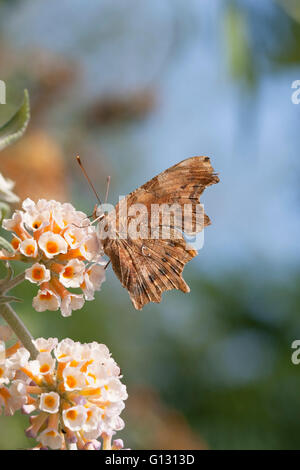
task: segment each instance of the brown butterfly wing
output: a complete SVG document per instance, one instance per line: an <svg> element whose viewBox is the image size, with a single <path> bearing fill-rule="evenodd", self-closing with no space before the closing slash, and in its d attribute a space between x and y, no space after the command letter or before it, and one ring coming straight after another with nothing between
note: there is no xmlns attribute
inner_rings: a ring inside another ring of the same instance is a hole
<svg viewBox="0 0 300 470"><path fill-rule="evenodd" d="M194 250L187 250L185 241L147 240L138 239L134 240L129 239L127 240L113 240L108 242L105 249L106 254L110 257L114 271L124 287L128 290L131 299L136 309L142 309L144 305L150 302L160 302L162 292L173 289L179 289L185 292L189 292L189 288L181 276L185 263L191 260L198 252ZM147 248L147 254L143 254Z"/></svg>
<svg viewBox="0 0 300 470"><path fill-rule="evenodd" d="M148 237L144 239L118 236L129 222L125 220L125 205L128 211L133 204L142 204L148 208L147 214L151 213L151 204L178 204L182 209L185 204L191 204L192 212L185 228L188 233L197 233L210 223L208 216L204 215L204 222L200 227L195 224L196 207L199 203L199 197L207 186L217 183L219 179L212 167L208 157L192 157L177 164L161 173L131 193L116 206L116 224L113 220L113 214L108 214L104 220L107 227L116 229L117 237L106 237L103 241L104 251L111 261L113 269L122 284L128 291L135 308L140 309L149 302L160 302L162 292L173 289L179 289L185 292L189 292L189 288L182 277L182 272L186 263L197 255L197 251L188 247L179 228L181 227L181 219L174 217L172 230L168 239L155 239ZM156 222L152 220L151 230L158 230L160 234L163 228L160 217ZM144 221L150 232L150 220L148 214Z"/></svg>

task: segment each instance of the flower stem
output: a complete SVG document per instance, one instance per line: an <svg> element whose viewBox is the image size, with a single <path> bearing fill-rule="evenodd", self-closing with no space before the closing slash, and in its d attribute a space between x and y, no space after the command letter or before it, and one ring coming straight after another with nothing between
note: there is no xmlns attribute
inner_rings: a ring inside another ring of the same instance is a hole
<svg viewBox="0 0 300 470"><path fill-rule="evenodd" d="M14 278L11 279L6 282L5 283L2 287L1 289L1 293L4 294L8 292L8 291L12 289L19 284L24 281L25 277L25 272L22 272Z"/></svg>
<svg viewBox="0 0 300 470"><path fill-rule="evenodd" d="M9 304L2 304L0 307L0 313L4 319L10 327L14 332L23 345L30 353L31 359L35 359L38 353L37 350L32 342L32 337L30 333L26 327L13 309Z"/></svg>
<svg viewBox="0 0 300 470"><path fill-rule="evenodd" d="M19 317L9 303L0 304L0 313L6 322L10 327L22 344L29 352L31 356L31 359L35 359L38 353L37 350L32 342L32 337L29 331L23 323ZM8 278L2 281L0 288L0 295L1 297L10 290L22 282L25 278L25 274L24 272L11 279Z"/></svg>
<svg viewBox="0 0 300 470"><path fill-rule="evenodd" d="M112 436L105 433L102 434L103 444L103 450L112 450L111 443Z"/></svg>

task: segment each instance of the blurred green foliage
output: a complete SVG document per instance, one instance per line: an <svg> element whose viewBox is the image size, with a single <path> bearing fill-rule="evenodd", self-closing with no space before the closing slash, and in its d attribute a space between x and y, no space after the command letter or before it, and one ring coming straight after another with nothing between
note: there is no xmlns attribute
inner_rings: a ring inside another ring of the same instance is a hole
<svg viewBox="0 0 300 470"><path fill-rule="evenodd" d="M280 71L280 67L297 65L300 61L300 23L299 4L293 0L269 0L265 2L252 2L245 0L229 0L224 3L224 31L229 70L233 78L242 81L251 89L256 85L264 73L274 70ZM289 14L284 14L282 9Z"/></svg>

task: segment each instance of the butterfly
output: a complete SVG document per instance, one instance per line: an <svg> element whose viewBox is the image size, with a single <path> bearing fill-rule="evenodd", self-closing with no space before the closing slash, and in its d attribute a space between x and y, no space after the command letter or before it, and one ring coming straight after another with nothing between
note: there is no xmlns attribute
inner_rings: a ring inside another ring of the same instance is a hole
<svg viewBox="0 0 300 470"><path fill-rule="evenodd" d="M197 255L198 251L189 246L184 237L184 233L193 234L198 233L210 224L210 218L203 212L203 207L199 202L200 195L204 192L205 188L219 182L219 178L212 167L208 156L196 156L184 160L162 172L128 195L115 206L115 210L108 213L103 213L97 218L100 220L98 228L99 239L105 254L109 257L113 270L123 286L128 292L135 309L141 310L149 302L159 303L163 292L173 289L178 289L186 293L191 290L181 275L186 264ZM153 208L162 207L176 207L168 220L168 228L159 210L152 218ZM185 224L182 229L183 211L187 206L190 210L184 220ZM202 208L201 224L196 219L198 207ZM139 230L128 230L128 226L134 222L134 228Z"/></svg>

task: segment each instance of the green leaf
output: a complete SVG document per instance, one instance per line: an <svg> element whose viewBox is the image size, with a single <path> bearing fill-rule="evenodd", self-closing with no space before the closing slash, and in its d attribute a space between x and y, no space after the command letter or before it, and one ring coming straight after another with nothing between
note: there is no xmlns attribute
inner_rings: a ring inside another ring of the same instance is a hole
<svg viewBox="0 0 300 470"><path fill-rule="evenodd" d="M0 150L2 150L9 145L13 143L21 137L24 133L26 129L30 119L30 108L28 91L24 89L24 99L22 104L18 111L13 115L11 119L0 128Z"/></svg>
<svg viewBox="0 0 300 470"><path fill-rule="evenodd" d="M0 237L0 247L1 247L10 252L13 252L13 249L11 245L7 240L2 237Z"/></svg>
<svg viewBox="0 0 300 470"><path fill-rule="evenodd" d="M2 219L7 218L10 214L10 209L9 205L5 203L0 201L0 221L1 223Z"/></svg>

